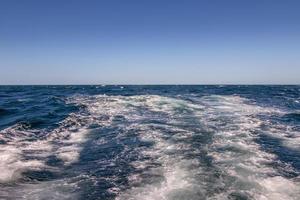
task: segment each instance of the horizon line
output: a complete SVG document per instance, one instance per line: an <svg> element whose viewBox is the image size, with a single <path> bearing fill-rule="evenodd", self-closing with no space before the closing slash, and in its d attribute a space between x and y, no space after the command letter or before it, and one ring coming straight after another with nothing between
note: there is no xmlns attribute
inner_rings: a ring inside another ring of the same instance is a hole
<svg viewBox="0 0 300 200"><path fill-rule="evenodd" d="M244 83L215 83L211 84L199 83L182 83L178 84L174 83L164 83L136 84L121 84L123 83L117 84L94 84L96 83L87 84L83 83L85 84L0 84L0 86L300 86L300 83L296 84L292 84L286 83L288 84L274 83L250 83L252 84Z"/></svg>

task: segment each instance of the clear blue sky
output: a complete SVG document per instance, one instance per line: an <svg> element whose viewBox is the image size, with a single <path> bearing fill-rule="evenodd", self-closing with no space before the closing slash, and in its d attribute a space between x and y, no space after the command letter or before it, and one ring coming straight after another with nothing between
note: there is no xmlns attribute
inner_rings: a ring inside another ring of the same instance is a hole
<svg viewBox="0 0 300 200"><path fill-rule="evenodd" d="M169 84L248 84L258 84L262 83L271 84L300 84L300 1L282 0L155 0L84 0L80 1L70 0L0 0L0 84Z"/></svg>

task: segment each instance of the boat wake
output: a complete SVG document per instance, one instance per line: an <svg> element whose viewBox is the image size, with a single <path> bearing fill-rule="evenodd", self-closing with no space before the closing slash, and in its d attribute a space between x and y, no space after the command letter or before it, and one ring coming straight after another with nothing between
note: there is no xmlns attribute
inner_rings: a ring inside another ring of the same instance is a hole
<svg viewBox="0 0 300 200"><path fill-rule="evenodd" d="M0 138L0 198L9 199L79 199L83 198L98 199L140 200L169 199L273 199L297 199L300 195L299 165L293 164L282 158L281 151L285 149L295 152L290 158L297 161L300 150L299 142L300 136L295 124L274 123L268 116L287 117L287 111L265 106L260 106L249 100L236 95L179 96L173 97L154 95L121 96L91 95L75 95L66 100L66 104L74 104L80 108L78 112L74 112L60 122L58 127L51 130L30 128L23 124L16 124L1 131Z"/></svg>

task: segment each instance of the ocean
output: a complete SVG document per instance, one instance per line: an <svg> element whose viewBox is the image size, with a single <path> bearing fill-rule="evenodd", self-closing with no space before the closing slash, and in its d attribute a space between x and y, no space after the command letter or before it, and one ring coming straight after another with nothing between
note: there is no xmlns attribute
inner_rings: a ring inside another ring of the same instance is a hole
<svg viewBox="0 0 300 200"><path fill-rule="evenodd" d="M0 86L0 199L59 200L67 199L163 200L213 200L238 199L279 200L300 199L300 86L226 85L164 85L160 86L100 85L84 86Z"/></svg>

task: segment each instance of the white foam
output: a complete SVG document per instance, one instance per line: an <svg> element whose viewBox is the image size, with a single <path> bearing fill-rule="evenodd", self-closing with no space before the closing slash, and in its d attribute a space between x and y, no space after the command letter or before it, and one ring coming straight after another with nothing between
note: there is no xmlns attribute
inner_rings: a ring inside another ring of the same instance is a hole
<svg viewBox="0 0 300 200"><path fill-rule="evenodd" d="M181 142L174 142L171 138L167 140L164 136L164 132L158 129L154 131L152 126L168 129L178 133L172 136L172 138L187 138L192 134L188 131L184 130L179 130L175 127L167 125L154 125L148 126L144 124L136 124L132 127L127 127L141 131L139 135L141 141L150 141L154 143L154 146L140 151L144 156L154 158L156 163L157 161L159 165L151 168L152 164L150 160L133 162L132 165L137 169L147 169L145 173L150 174L151 184L147 183L149 178L142 178L142 176L138 174L134 174L129 177L132 183L140 186L134 186L129 190L121 193L116 199L139 199L143 200L166 199L178 197L183 195L189 195L195 198L202 192L202 185L196 181L194 175L201 170L198 160L185 158L178 152L185 150L192 152L196 150L191 148L189 144ZM146 96L144 97L139 97L138 104L143 104L143 106L150 109L151 111L167 113L170 117L173 117L178 108L183 109L194 109L189 107L185 101L173 99L165 97L153 96ZM176 123L175 118L172 122ZM203 107L196 107L200 109ZM157 177L162 177L157 179Z"/></svg>
<svg viewBox="0 0 300 200"><path fill-rule="evenodd" d="M30 169L38 170L42 169L45 165L42 161L34 160L25 160L22 155L22 150L19 149L13 146L5 146L1 148L0 153L0 183L7 182L13 180L14 180L20 177L22 172L23 172Z"/></svg>
<svg viewBox="0 0 300 200"><path fill-rule="evenodd" d="M30 138L33 133L30 132L20 131L20 133L13 127L8 128L1 132L1 135L6 135L7 144L1 145L0 156L0 182L7 182L14 181L21 177L22 172L29 170L38 170L45 169L50 170L54 167L47 167L44 162L45 158L51 155L56 155L60 159L67 165L71 164L75 162L79 159L80 153L82 149L81 145L86 141L86 137L89 131L85 128L75 131L69 131L62 127L65 125L63 122L63 126L53 131L53 133L49 133L49 136L44 138L31 141L26 139ZM29 158L25 158L29 156L34 157L36 159Z"/></svg>
<svg viewBox="0 0 300 200"><path fill-rule="evenodd" d="M263 131L264 134L273 138L275 138L279 140L281 145L282 145L287 148L295 151L299 151L300 153L300 135L299 131L297 131L293 130L293 126L291 125L273 125L271 122L267 121L263 123L266 125L267 125L268 129Z"/></svg>
<svg viewBox="0 0 300 200"><path fill-rule="evenodd" d="M277 113L277 114L282 112L272 108L260 107L256 105L246 104L247 100L236 96L233 97L215 96L213 97L203 98L203 103L208 106L210 121L206 122L211 126L214 126L218 128L218 133L214 135L214 140L212 144L209 148L209 153L214 159L215 166L219 167L223 171L229 175L236 178L239 185L236 186L235 191L240 192L244 191L252 193L255 199L295 199L299 191L299 184L286 178L279 176L275 169L272 167L272 163L277 157L273 154L262 151L259 145L255 141L258 136L252 132L255 130L259 130L260 126L263 122L257 118L255 118L256 115L262 113L266 114ZM219 120L225 120L228 115L230 120L220 126L218 123ZM291 190L283 189L284 182ZM205 120L206 117L206 113L202 115ZM270 176L276 176L276 178L271 178ZM282 190L278 188L282 186Z"/></svg>
<svg viewBox="0 0 300 200"><path fill-rule="evenodd" d="M27 142L19 137L5 139L10 143L4 145L5 149L0 150L0 181L6 182L14 180L20 176L22 171L33 169L41 169L45 165L41 160L50 155L55 155L67 165L77 162L84 145L88 141L89 131L88 126L96 124L102 127L110 127L119 116L123 116L127 123L123 128L134 131L142 141L152 142L154 146L147 148L137 147L136 151L142 156L150 158L129 163L133 168L141 170L142 174L134 173L127 177L132 183L131 188L125 191L117 187L111 188L110 192L118 195L117 199L192 199L196 199L200 197L212 199L226 199L232 192L245 192L255 199L296 199L299 195L299 184L294 180L282 177L272 166L272 162L277 159L275 155L264 151L256 142L257 136L255 132L264 122L254 116L261 113L268 114L283 112L273 108L261 107L250 103L245 99L238 96L221 96L213 95L200 98L194 97L197 104L178 99L153 95L146 95L126 97L122 96L115 96L97 95L95 96L75 96L69 99L69 103L75 103L86 106L86 113L78 113L72 114L61 123L60 127L49 133L48 137L35 141ZM189 139L197 133L177 126L185 123L184 116L193 117L194 122L201 124L206 134L212 134L212 144L206 144L205 149L212 158L214 167L226 175L218 179L212 176L211 172L205 171L199 161L193 158L188 158L179 152L187 151L191 153L199 153L201 147L196 148L183 141ZM211 196L206 196L210 186L207 181L210 177L220 184L223 190ZM158 119L167 123L163 124L140 123L149 119L153 119L154 115L147 112L140 113L141 106L150 112L164 115ZM42 158L38 160L24 160L24 151L33 150L33 155ZM298 148L296 140L284 139L284 144ZM273 133L281 138L288 138L288 136L280 133L275 127ZM165 137L164 129L175 133L166 137ZM231 177L236 181L230 185L226 185ZM106 140L99 140L99 145L104 144ZM127 132L123 132L118 137L126 136ZM25 131L23 139L29 135Z"/></svg>
<svg viewBox="0 0 300 200"><path fill-rule="evenodd" d="M226 197L233 192L245 192L252 196L259 194L255 198L259 199L264 197L263 194L269 199L273 193L271 187L262 187L261 183L270 181L270 176L278 176L277 172L271 165L276 158L274 154L264 152L256 142L257 136L254 131L260 127L264 122L255 117L258 113L271 114L275 113L279 114L284 112L277 109L257 106L258 105L248 103L247 99L242 98L238 96L221 96L213 95L196 99L199 104L194 104L182 100L152 95L124 97L118 96L111 97L107 96L96 96L94 101L87 100L89 112L95 115L100 113L109 116L107 120L101 121L102 125L109 125L112 121L114 116L121 115L126 117L126 120L134 122L136 119L147 118L147 116L141 116L135 109L142 107L146 108L154 112L161 112L167 114L169 124L181 124L183 123L177 113L179 109L182 114L191 112L198 118L199 122L206 126L207 131L210 132L217 130L213 137L213 143L207 147L216 167L228 175L235 178L237 182L233 188L226 190L222 194L218 193L210 198ZM157 167L148 169L148 173L153 173L154 177L159 176L163 178L163 181L156 181L150 184L144 183L144 179L137 174L133 174L128 178L134 182L135 186L129 190L119 194L118 199L169 199L178 191L185 191L194 190L201 194L205 194L205 187L195 180L191 174L193 172L182 164L190 162L176 154L176 151L183 149L191 151L196 151L187 144L174 143L165 139L162 132L154 131L143 123L143 126L135 125L133 129L145 131L139 134L141 140L152 141L155 145L150 149L141 150L140 152L145 156L149 156L160 163L161 167ZM173 134L173 138L182 139L191 137L194 133L182 129L182 133ZM131 164L137 169L146 169L152 164L147 161L138 161ZM293 199L296 193L289 190L287 195L279 192L276 197L289 199ZM298 187L297 183L281 176L281 179L290 184L294 188ZM210 176L205 172L201 172L202 168L198 165L196 173L203 173L204 176ZM169 130L174 130L175 126L164 127Z"/></svg>
<svg viewBox="0 0 300 200"><path fill-rule="evenodd" d="M287 179L280 176L274 176L276 177L272 177L266 178L260 181L259 185L263 188L263 192L261 194L257 194L254 196L258 199L262 200L269 199L276 200L289 199L293 199L295 200L299 198L300 194L300 184L296 185L293 181Z"/></svg>
<svg viewBox="0 0 300 200"><path fill-rule="evenodd" d="M82 146L81 146L87 139L88 131L84 129L82 129L75 132L73 132L62 134L65 135L69 134L68 135L67 139L60 141L62 144L61 143L61 147L58 148L57 153L57 157L63 161L66 165L69 165L77 161L79 161L78 160L80 156L80 151L82 150Z"/></svg>
<svg viewBox="0 0 300 200"><path fill-rule="evenodd" d="M79 181L76 181L76 178L80 180L85 179L85 177L74 177L74 179L70 178L71 179L63 179L51 181L39 182L39 184L20 184L16 185L12 188L7 189L8 191L7 192L1 191L0 192L0 196L4 198L11 199L21 199L38 200L42 199L49 200L47 199L58 200L67 200L71 199L73 200L80 199L80 196L78 192L80 189L78 185Z"/></svg>

